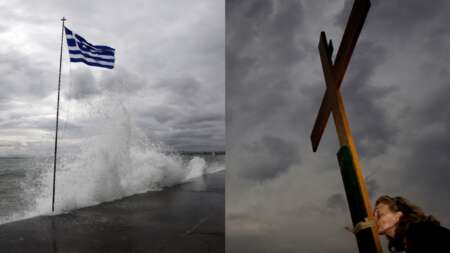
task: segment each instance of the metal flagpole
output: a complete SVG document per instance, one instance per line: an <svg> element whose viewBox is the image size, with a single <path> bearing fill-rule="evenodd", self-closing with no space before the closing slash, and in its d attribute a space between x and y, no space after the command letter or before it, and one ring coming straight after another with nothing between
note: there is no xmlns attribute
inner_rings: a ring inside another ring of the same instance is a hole
<svg viewBox="0 0 450 253"><path fill-rule="evenodd" d="M64 31L64 27L65 17L61 18L62 24L61 42L60 53L60 59L59 70L58 87L57 104L56 125L55 141L54 154L54 158L53 179L53 185L52 204L52 212L54 212L55 192L56 172L57 152L58 131L59 115L59 111L60 91L61 73L62 59L63 39Z"/></svg>

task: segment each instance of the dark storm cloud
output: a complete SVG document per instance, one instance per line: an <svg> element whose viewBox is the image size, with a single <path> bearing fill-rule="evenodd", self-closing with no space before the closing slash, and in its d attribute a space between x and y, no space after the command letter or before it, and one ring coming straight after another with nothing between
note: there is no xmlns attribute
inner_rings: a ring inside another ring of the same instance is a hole
<svg viewBox="0 0 450 253"><path fill-rule="evenodd" d="M375 23L379 25L373 27L375 33L380 34L382 31L392 38L404 40L414 36L417 32L417 29L421 29L420 32L424 31L425 26L434 20L447 16L445 10L449 8L447 1L441 0L433 1L430 5L420 0L413 0L406 2L398 0L391 1L373 0L371 2L371 9L369 13L367 22L371 25ZM343 29L348 19L349 13L354 1L352 0L346 0L343 10L340 14L336 16L335 22Z"/></svg>
<svg viewBox="0 0 450 253"><path fill-rule="evenodd" d="M170 121L172 121L181 116L183 113L179 108L169 105L159 105L151 107L146 111L144 112L139 116L145 120L149 120L153 119L157 120L160 124L164 124Z"/></svg>
<svg viewBox="0 0 450 253"><path fill-rule="evenodd" d="M366 177L365 180L366 180L366 184L370 200L371 199L378 197L374 194L379 191L380 188L378 183L377 183L376 179L371 179Z"/></svg>
<svg viewBox="0 0 450 253"><path fill-rule="evenodd" d="M164 124L172 130L166 133L164 137L164 142L169 144L176 149L186 151L193 150L197 151L210 150L219 151L224 149L223 143L225 143L224 128L218 128L217 125L225 125L223 115L213 112L208 113L207 111L201 112L199 110L198 114L192 117L188 117L185 115L179 116ZM186 143L193 146L190 150L187 144Z"/></svg>
<svg viewBox="0 0 450 253"><path fill-rule="evenodd" d="M172 79L168 79L161 82L157 84L155 88L163 92L170 92L170 94L174 94L174 96L170 97L170 102L174 103L175 102L185 102L187 106L193 105L199 101L199 97L202 89L202 85L199 81L192 77L188 76L182 78Z"/></svg>
<svg viewBox="0 0 450 253"><path fill-rule="evenodd" d="M213 112L209 113L199 114L192 117L188 118L181 119L176 121L176 125L180 127L181 128L191 128L194 126L196 126L200 128L205 127L213 127L219 123L225 123L224 116L225 115L216 112Z"/></svg>
<svg viewBox="0 0 450 253"><path fill-rule="evenodd" d="M217 97L218 90L213 87L210 83L206 83L191 76L184 76L177 78L165 79L158 82L153 85L154 93L158 94L166 99L166 104L150 107L144 114L139 125L143 126L147 123L150 128L156 128L160 131L167 130L161 137L162 141L176 149L180 149L186 151L190 149L186 143L192 143L192 150L201 151L202 149L207 150L224 150L225 137L224 130L225 122L223 110L216 102L221 97ZM148 95L151 98L153 94Z"/></svg>
<svg viewBox="0 0 450 253"><path fill-rule="evenodd" d="M5 5L0 9L0 13L3 18L4 16L5 23L14 22L20 22L20 23L24 22L32 24L41 24L49 21L50 17L48 15L44 16L35 16L32 12L24 11L24 5L18 4L18 1L9 1L13 5ZM41 6L46 4L43 2L39 5L27 6L27 9L30 8L30 10L35 10ZM10 29L6 24L4 30ZM29 3L21 3L27 5L31 3Z"/></svg>
<svg viewBox="0 0 450 253"><path fill-rule="evenodd" d="M98 78L94 77L93 73L86 69L76 69L71 72L70 86L65 93L65 96L69 99L84 99L99 95L107 91L122 94L128 94L132 95L144 87L145 81L136 74L131 73L130 71L122 67L118 67L110 75L103 75Z"/></svg>
<svg viewBox="0 0 450 253"><path fill-rule="evenodd" d="M405 176L416 178L421 178L421 181L414 182L423 189L428 194L440 198L447 196L449 191L448 184L450 177L450 170L448 169L450 165L450 137L450 116L450 105L448 98L448 94L450 94L450 75L447 74L441 77L443 81L434 85L438 86L433 94L433 99L424 101L415 113L414 129L418 130L418 134L409 136L408 142L411 146L411 150L410 154L405 162ZM450 208L450 203L446 202L442 204ZM427 198L426 202L434 202Z"/></svg>
<svg viewBox="0 0 450 253"><path fill-rule="evenodd" d="M156 140L188 150L192 142L192 149L219 150L224 149L224 27L224 3L220 1L153 1L139 0L113 3L102 1L57 2L50 0L40 1L38 5L28 2L14 0L4 4L0 10L1 17L0 40L3 46L0 50L0 84L4 92L0 95L1 117L9 119L4 124L5 135L0 140L5 141L13 136L5 133L17 127L23 132L15 132L20 143L40 138L45 131L51 136L54 130L46 122L55 115L56 93L61 25L59 19L64 15L68 20L64 24L93 43L110 45L116 48L116 63L114 70L104 70L79 64L68 64L67 46L64 40L61 91L61 118L67 121L67 125L80 126L80 129L68 127L61 132L67 137L81 139L92 135L86 130L110 113L113 118L122 113ZM170 135L184 131L186 136L178 140ZM15 121L9 118L17 115ZM107 107L116 108L117 112Z"/></svg>
<svg viewBox="0 0 450 253"><path fill-rule="evenodd" d="M227 1L227 87L227 233L233 235L226 241L230 252L250 251L261 252L310 252L321 251L348 252L357 250L354 238L342 229L351 223L341 177L336 159L338 141L331 116L317 153L312 153L309 140L309 135L326 88L318 54L317 45L320 31L325 30L337 49L339 44L353 1ZM369 196L373 202L381 194L402 195L436 215L446 225L450 224L448 213L450 203L441 201L449 192L448 154L450 150L450 104L448 100L450 78L447 51L450 44L450 29L447 24L450 5L446 0L429 3L422 1L374 1L342 84L341 90L352 130L360 156ZM252 245L239 238L250 238Z"/></svg>
<svg viewBox="0 0 450 253"><path fill-rule="evenodd" d="M344 211L348 210L347 205L346 197L342 194L338 193L340 194L334 194L329 197L327 201L327 205L329 208L336 209L343 211Z"/></svg>
<svg viewBox="0 0 450 253"><path fill-rule="evenodd" d="M134 73L127 69L121 67L117 67L111 75L104 75L99 82L100 89L103 90L115 92L125 94L132 94L137 92L144 87L146 82L138 74Z"/></svg>
<svg viewBox="0 0 450 253"><path fill-rule="evenodd" d="M37 59L28 56L17 50L11 50L8 52L0 52L0 86L3 91L0 95L0 100L9 100L17 97L26 96L34 99L38 98L42 98L48 95L52 92L54 87L49 84L49 78L41 66L42 62Z"/></svg>
<svg viewBox="0 0 450 253"><path fill-rule="evenodd" d="M363 159L365 155L374 156L384 152L387 146L392 143L395 139L396 130L394 125L389 124L385 114L386 113L379 99L388 95L395 88L389 87L380 87L377 83L373 83L371 79L374 75L376 68L381 65L386 57L386 50L369 41L360 41L355 56L350 64L348 74L343 82L342 89L343 95L346 101L348 114L353 124L353 134L357 137L356 141L358 146L363 147L360 152ZM369 146L364 143L371 143Z"/></svg>
<svg viewBox="0 0 450 253"><path fill-rule="evenodd" d="M404 161L402 177L410 179L405 184L413 184L421 190L425 196L435 196L435 198L418 199L427 205L431 209L450 208L450 203L446 202L436 203L437 199L449 193L448 182L450 175L447 169L450 163L447 155L450 150L450 143L446 137L450 135L450 105L446 96L450 91L450 78L448 64L449 59L446 52L450 43L450 29L447 24L449 19L447 14L450 10L450 6L447 1L436 1L431 4L427 4L420 1L412 1L406 5L400 1L376 1L373 6L379 8L380 17L373 20L371 26L377 32L384 27L390 27L386 31L388 36L398 41L403 40L403 46L388 45L389 41L383 46L392 50L412 52L405 56L402 64L413 69L409 72L413 79L405 82L400 87L404 90L406 100L399 96L399 102L406 104L400 119L394 122L399 125L397 138L401 137L405 140L396 144L408 154ZM408 50L412 45L416 48ZM400 77L397 82L403 82ZM384 108L387 112L390 108ZM413 64L417 64L416 68Z"/></svg>
<svg viewBox="0 0 450 253"><path fill-rule="evenodd" d="M211 128L203 128L187 130L179 130L175 133L171 133L164 137L164 142L177 150L184 151L205 151L203 150L219 151L223 150L223 146L220 142L225 140L220 134L220 133L217 129L209 127ZM189 145L185 144L189 142Z"/></svg>
<svg viewBox="0 0 450 253"><path fill-rule="evenodd" d="M418 0L413 0L406 3L402 1L387 1L373 0L373 8L377 12L370 14L376 17L376 21L384 25L384 27L389 27L389 29L384 29L389 35L396 36L404 36L407 38L419 31L415 30L419 28L421 33L429 23L436 19L438 19L446 16L446 11L449 7L447 1L443 0L438 0L428 4ZM381 32L379 29L375 32ZM382 29L382 26L377 28Z"/></svg>
<svg viewBox="0 0 450 253"><path fill-rule="evenodd" d="M70 82L72 82L69 88L65 93L66 98L71 99L82 99L91 97L99 94L100 92L99 88L97 87L97 83L93 74L89 70L83 69L78 69L80 70L72 71L71 78Z"/></svg>
<svg viewBox="0 0 450 253"><path fill-rule="evenodd" d="M252 168L242 173L247 177L252 177L259 180L273 177L286 170L292 161L299 159L297 150L293 144L283 138L275 137L263 131L254 132L257 136L255 141L246 140L240 141L233 139L234 133L244 133L253 126L264 124L268 118L277 117L289 102L288 97L293 91L292 83L288 76L290 69L285 67L295 62L302 56L296 44L296 35L302 22L302 7L300 2L288 1L245 1L241 3L237 1L229 1L227 5L227 83L227 122L239 122L236 126L229 129L232 140L229 145L233 151L233 146L239 147L238 153L247 154L240 158L246 160L243 164ZM269 121L267 129L279 127ZM268 46L277 50L266 50ZM261 78L255 79L255 74Z"/></svg>
<svg viewBox="0 0 450 253"><path fill-rule="evenodd" d="M257 180L271 179L271 178L275 177L281 173L286 172L290 165L298 161L299 157L298 153L298 149L295 144L274 136L268 136L266 135L259 141L244 146L242 155L247 157L242 165L245 170L240 171L240 174L245 177Z"/></svg>

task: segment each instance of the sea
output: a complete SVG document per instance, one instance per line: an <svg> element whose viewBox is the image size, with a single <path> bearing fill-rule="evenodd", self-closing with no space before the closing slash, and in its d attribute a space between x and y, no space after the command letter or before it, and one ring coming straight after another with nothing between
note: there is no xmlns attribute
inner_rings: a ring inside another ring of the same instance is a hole
<svg viewBox="0 0 450 253"><path fill-rule="evenodd" d="M16 154L0 154L0 224L42 215L52 215L123 198L132 195L149 191L161 191L171 186L182 183L209 173L214 173L225 169L225 155L216 155L200 152L178 152L153 135L158 129L153 130L147 127L143 130L137 122L136 116L127 109L127 100L110 94L103 99L86 103L64 102L60 116L60 124L58 138L58 148L55 191L55 212L52 211L54 133L49 132L39 138L45 141L37 146Z"/></svg>
<svg viewBox="0 0 450 253"><path fill-rule="evenodd" d="M168 187L185 182L209 173L214 173L225 169L225 155L199 154L182 154L162 152L153 148L145 149L141 148L135 149L129 147L123 149L112 147L102 149L97 146L93 149L85 146L82 151L69 155L63 155L58 159L56 177L55 213L51 213L53 177L53 156L38 156L0 157L0 224L42 215L48 215L64 213L72 210L118 199L147 191L161 191Z"/></svg>

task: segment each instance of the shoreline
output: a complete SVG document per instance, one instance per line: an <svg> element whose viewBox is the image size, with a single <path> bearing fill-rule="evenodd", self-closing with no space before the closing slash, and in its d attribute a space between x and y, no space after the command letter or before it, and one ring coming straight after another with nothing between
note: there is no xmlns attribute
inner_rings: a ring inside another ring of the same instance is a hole
<svg viewBox="0 0 450 253"><path fill-rule="evenodd" d="M128 252L224 252L225 217L224 212L224 191L225 169L215 173L202 176L165 189L161 191L153 191L137 194L119 199L54 215L43 215L2 224L0 226L0 250L7 252Z"/></svg>

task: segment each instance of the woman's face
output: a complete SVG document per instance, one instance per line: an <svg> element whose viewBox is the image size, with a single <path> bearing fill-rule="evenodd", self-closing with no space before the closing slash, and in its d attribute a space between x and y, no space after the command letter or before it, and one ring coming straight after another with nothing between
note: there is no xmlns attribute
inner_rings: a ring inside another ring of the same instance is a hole
<svg viewBox="0 0 450 253"><path fill-rule="evenodd" d="M383 203L379 203L376 207L374 212L374 216L376 221L377 229L378 234L383 235L387 235L393 237L394 237L395 233L395 229L402 214L401 212L392 212L388 205Z"/></svg>

